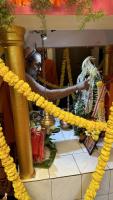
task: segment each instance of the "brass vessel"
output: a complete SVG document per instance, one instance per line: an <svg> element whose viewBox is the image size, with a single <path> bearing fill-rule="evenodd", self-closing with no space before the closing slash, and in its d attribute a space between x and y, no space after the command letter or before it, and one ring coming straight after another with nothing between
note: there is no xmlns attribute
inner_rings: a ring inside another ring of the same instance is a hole
<svg viewBox="0 0 113 200"><path fill-rule="evenodd" d="M55 121L52 115L49 115L46 111L42 120L41 121L41 125L43 129L44 127L47 131L47 133L48 135L51 127L52 126L53 126L55 122Z"/></svg>

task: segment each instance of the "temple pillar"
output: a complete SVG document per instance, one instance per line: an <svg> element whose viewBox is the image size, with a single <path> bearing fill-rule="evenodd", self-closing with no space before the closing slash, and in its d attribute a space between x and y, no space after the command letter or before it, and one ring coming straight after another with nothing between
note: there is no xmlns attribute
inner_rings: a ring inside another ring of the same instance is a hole
<svg viewBox="0 0 113 200"><path fill-rule="evenodd" d="M105 103L106 109L106 115L108 120L109 112L109 108L111 107L113 100L113 46L111 45L108 46L106 46L105 49L104 61L103 72L104 77L107 83L106 85L109 95L106 95Z"/></svg>
<svg viewBox="0 0 113 200"><path fill-rule="evenodd" d="M16 142L17 150L19 165L19 169L21 178L24 179L31 178L34 174L34 172L32 158L31 139L29 127L29 119L28 104L26 100L22 95L17 93L12 87L10 90L11 97L11 101L13 114L15 133L15 138ZM7 61L6 61L11 70L18 75L20 79L24 79L25 81L25 64L23 50L24 37L25 29L21 27L16 26L12 26L6 31L1 33L0 38L2 42L2 44L5 48L6 57Z"/></svg>
<svg viewBox="0 0 113 200"><path fill-rule="evenodd" d="M113 46L111 45L107 46L106 46L104 50L104 65L103 72L104 76L113 75Z"/></svg>

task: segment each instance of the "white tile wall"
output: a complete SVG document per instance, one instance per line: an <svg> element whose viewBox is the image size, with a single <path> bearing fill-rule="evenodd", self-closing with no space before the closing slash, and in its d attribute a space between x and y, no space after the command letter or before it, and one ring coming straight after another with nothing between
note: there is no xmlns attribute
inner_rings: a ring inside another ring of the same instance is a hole
<svg viewBox="0 0 113 200"><path fill-rule="evenodd" d="M81 173L86 173L95 171L95 170L97 163L98 156L98 152L94 152L93 155L90 156L89 154L84 152L84 153L77 154L73 154L77 164Z"/></svg>
<svg viewBox="0 0 113 200"><path fill-rule="evenodd" d="M107 165L108 165L109 169L113 169L113 148L111 151L110 158Z"/></svg>
<svg viewBox="0 0 113 200"><path fill-rule="evenodd" d="M113 193L113 170L110 170L110 189L109 193Z"/></svg>
<svg viewBox="0 0 113 200"><path fill-rule="evenodd" d="M107 200L113 200L113 193L111 194L109 194L109 199Z"/></svg>
<svg viewBox="0 0 113 200"><path fill-rule="evenodd" d="M104 195L100 196L98 196L94 199L97 200L108 200L108 195Z"/></svg>
<svg viewBox="0 0 113 200"><path fill-rule="evenodd" d="M51 181L49 180L42 180L44 181L40 181L30 182L24 183L31 197L31 199L36 200L52 200L51 193Z"/></svg>
<svg viewBox="0 0 113 200"><path fill-rule="evenodd" d="M102 196L104 195L100 196L98 196L94 199L97 200L109 200L109 196L107 195ZM84 200L83 198L82 200ZM112 200L113 200L113 199L112 198Z"/></svg>
<svg viewBox="0 0 113 200"><path fill-rule="evenodd" d="M98 190L97 195L108 195L110 188L110 172L111 171L107 170L104 175L103 179L101 183L99 191Z"/></svg>
<svg viewBox="0 0 113 200"><path fill-rule="evenodd" d="M23 182L27 182L40 180L49 179L49 173L48 169L36 168L35 169L35 173L36 173L34 178L28 179L23 181Z"/></svg>
<svg viewBox="0 0 113 200"><path fill-rule="evenodd" d="M88 174L84 174L81 176L82 180L82 198L84 198L84 196L89 185L92 178L92 173L86 173Z"/></svg>
<svg viewBox="0 0 113 200"><path fill-rule="evenodd" d="M56 145L58 150L57 155L55 159L53 164L49 170L47 169L36 169L36 177L26 181L24 183L28 190L33 200L82 200L91 180L92 176L91 172L95 171L95 168L97 164L97 159L100 151L100 147L104 144L101 141L98 145L99 149L94 152L93 155L90 156L87 151L84 145L83 144L79 144L78 140L78 136L74 136L73 130L67 131L61 130L60 132L55 134L51 136L56 141ZM113 149L112 150L110 160L108 163L108 166L103 179L99 190L95 199L96 200L113 200ZM108 170L109 168L112 169L112 170Z"/></svg>
<svg viewBox="0 0 113 200"><path fill-rule="evenodd" d="M73 176L61 178L56 179L52 179L52 194L53 200L68 200L81 199L81 177L80 175L78 176Z"/></svg>

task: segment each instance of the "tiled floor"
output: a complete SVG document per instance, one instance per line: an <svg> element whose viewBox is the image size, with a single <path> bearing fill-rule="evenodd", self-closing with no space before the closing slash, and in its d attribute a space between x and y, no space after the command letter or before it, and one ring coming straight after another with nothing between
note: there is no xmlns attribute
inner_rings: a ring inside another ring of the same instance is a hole
<svg viewBox="0 0 113 200"><path fill-rule="evenodd" d="M60 132L53 135L51 137L55 141L57 148L58 151L56 157L53 164L48 171L48 169L36 169L36 177L32 179L25 181L25 184L34 200L82 200L91 179L92 173L94 171L97 164L97 160L99 155L101 146L102 146L102 142L97 145L98 147L90 157L87 151L83 144L80 144L77 136L74 136L74 132L73 130L67 131L61 130ZM97 194L96 200L113 200L113 150L112 148L112 153L110 159L106 168L105 176L104 176L100 189Z"/></svg>

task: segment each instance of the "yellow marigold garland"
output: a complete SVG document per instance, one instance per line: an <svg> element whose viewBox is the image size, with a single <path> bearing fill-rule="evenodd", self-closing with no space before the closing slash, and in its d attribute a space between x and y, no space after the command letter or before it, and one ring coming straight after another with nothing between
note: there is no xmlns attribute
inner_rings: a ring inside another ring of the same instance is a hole
<svg viewBox="0 0 113 200"><path fill-rule="evenodd" d="M101 131L105 131L107 127L107 124L103 122L96 122L87 120L81 117L75 115L69 112L63 110L58 107L51 102L49 102L43 97L38 94L39 93L32 92L30 87L28 83L24 82L23 80L19 80L18 76L16 75L11 71L9 69L3 62L1 58L0 60L0 76L2 76L4 81L6 81L9 85L14 87L17 91L18 92L24 95L27 99L28 100L36 103L36 105L41 107L42 108L47 112L55 117L57 117L61 120L63 120L68 123L72 125L74 125L85 128L90 132L92 132L94 129L95 131L97 130L101 132Z"/></svg>
<svg viewBox="0 0 113 200"><path fill-rule="evenodd" d="M12 182L13 185L15 198L17 198L19 200L29 200L31 199L28 194L23 184L20 179L19 175L16 169L16 166L13 159L9 154L10 153L10 149L6 143L5 138L3 135L2 128L0 125L0 157L2 165L9 181L13 181Z"/></svg>
<svg viewBox="0 0 113 200"><path fill-rule="evenodd" d="M111 111L108 122L107 123L107 127L105 135L103 148L101 149L101 153L98 159L98 163L95 171L92 176L92 180L89 186L89 187L86 192L85 197L84 199L87 200L91 200L95 199L96 193L99 188L100 184L101 181L105 172L105 168L109 159L110 155L110 152L112 148L113 138L113 104L111 108L110 109L110 113Z"/></svg>
<svg viewBox="0 0 113 200"><path fill-rule="evenodd" d="M110 151L112 147L113 137L113 105L110 109L111 113L109 117L108 123L89 121L87 120L74 115L73 114L62 110L56 106L51 102L48 102L45 98L34 92L32 92L30 87L27 83L22 80L19 80L18 76L16 76L13 72L9 71L9 68L5 66L5 65L1 59L0 60L0 74L7 83L15 88L17 91L25 96L29 100L34 102L50 114L54 115L54 116L59 118L59 119L71 124L71 125L75 125L77 126L86 128L90 133L94 130L101 131L106 131L104 141L104 145L101 151L101 154L98 159L98 164L96 168L96 170L93 174L93 178L87 191L85 195L85 200L92 200L95 198L97 190L99 189L100 183L105 172L105 167L110 155ZM7 156L9 153L9 149L5 147L7 147L7 146L4 141L4 137L2 137L2 129L0 129L0 139L1 137L0 146L1 150L0 157L1 159L9 180L13 181L13 185L15 193L15 197L21 200L22 199L30 199L25 190L23 187L17 172L16 171L15 165L12 164L13 162L9 156ZM17 184L19 186L16 188ZM1 148L4 147L3 149Z"/></svg>

